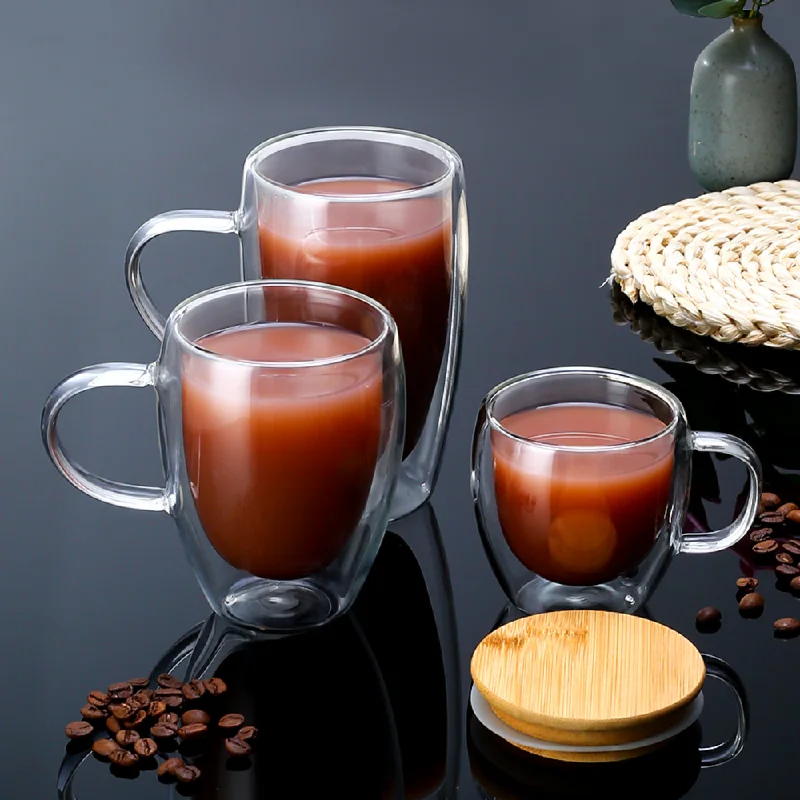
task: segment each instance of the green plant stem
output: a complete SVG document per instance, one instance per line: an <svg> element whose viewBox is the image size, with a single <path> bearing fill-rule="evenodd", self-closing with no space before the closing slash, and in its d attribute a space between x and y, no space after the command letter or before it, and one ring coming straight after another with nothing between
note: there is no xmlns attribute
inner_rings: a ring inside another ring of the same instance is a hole
<svg viewBox="0 0 800 800"><path fill-rule="evenodd" d="M771 4L775 0L753 0L753 7L748 11L750 12L745 12L745 16L749 17L750 19L754 19L758 17L760 13L762 7Z"/></svg>

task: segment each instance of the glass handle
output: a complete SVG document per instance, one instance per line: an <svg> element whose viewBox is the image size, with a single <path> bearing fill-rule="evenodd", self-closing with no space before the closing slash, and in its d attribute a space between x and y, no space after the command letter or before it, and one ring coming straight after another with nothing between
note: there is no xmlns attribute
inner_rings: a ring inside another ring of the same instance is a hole
<svg viewBox="0 0 800 800"><path fill-rule="evenodd" d="M209 210L176 210L157 215L146 222L134 233L127 247L125 266L126 281L132 301L147 326L159 340L163 340L166 322L164 315L157 309L147 292L142 279L140 265L140 257L146 244L162 234L181 231L191 231L226 234L231 233L239 234L238 213L232 212Z"/></svg>
<svg viewBox="0 0 800 800"><path fill-rule="evenodd" d="M692 449L697 451L724 454L732 456L743 462L747 468L749 479L749 491L747 501L737 519L725 528L707 533L683 533L679 551L689 553L711 553L726 549L734 545L747 533L755 518L760 497L761 485L761 466L757 456L750 446L739 438L727 434L706 432L694 432L691 439Z"/></svg>
<svg viewBox="0 0 800 800"><path fill-rule="evenodd" d="M90 472L71 459L62 445L57 426L59 414L66 402L75 396L89 390L102 387L143 387L154 386L154 365L123 363L106 363L84 368L67 377L54 388L47 400L42 414L41 429L44 445L54 465L69 482L91 497L110 504L137 510L164 511L168 510L167 491L163 488L135 485L105 479Z"/></svg>
<svg viewBox="0 0 800 800"><path fill-rule="evenodd" d="M737 707L737 729L732 738L716 745L700 748L702 768L707 768L719 766L732 760L738 756L742 750L749 731L749 708L745 688L740 678L726 662L715 656L703 653L703 658L706 664L707 676L717 679L731 688L736 699Z"/></svg>

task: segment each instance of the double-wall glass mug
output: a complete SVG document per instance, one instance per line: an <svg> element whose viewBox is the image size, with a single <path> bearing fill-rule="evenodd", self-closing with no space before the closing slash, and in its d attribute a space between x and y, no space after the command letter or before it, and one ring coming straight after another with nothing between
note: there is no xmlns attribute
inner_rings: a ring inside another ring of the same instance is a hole
<svg viewBox="0 0 800 800"><path fill-rule="evenodd" d="M245 160L241 202L237 211L172 211L154 217L139 228L130 241L126 257L126 277L133 302L150 330L161 339L166 323L144 288L139 261L144 245L163 233L188 230L235 234L240 238L242 279L302 279L343 286L372 297L384 305L396 320L403 353L407 386L407 419L403 462L390 515L395 520L425 503L434 488L450 415L459 364L467 284L468 232L463 167L457 152L445 144L417 133L381 128L321 128L285 134L257 146Z"/></svg>
<svg viewBox="0 0 800 800"><path fill-rule="evenodd" d="M496 576L510 601L527 613L574 608L597 608L623 612L636 611L647 601L675 553L714 553L734 545L746 534L755 517L760 496L761 468L755 452L743 441L727 434L690 431L681 401L658 384L611 369L568 367L538 371L513 378L489 391L480 409L474 434L471 481L476 516L483 543ZM688 504L692 451L731 455L745 463L749 478L748 495L736 520L720 531L689 533L682 530Z"/></svg>
<svg viewBox="0 0 800 800"><path fill-rule="evenodd" d="M127 508L167 512L174 518L191 566L214 612L234 622L257 630L284 631L317 626L345 612L353 602L375 558L385 530L402 455L404 415L404 378L396 325L386 309L372 299L343 288L298 281L261 281L227 285L198 294L177 306L167 321L159 357L153 364L109 363L81 369L57 385L46 402L42 419L42 438L53 463L72 484L94 498ZM60 442L57 424L60 411L69 399L87 390L104 386L154 387L157 396L159 437L166 487L133 486L96 476L71 459Z"/></svg>

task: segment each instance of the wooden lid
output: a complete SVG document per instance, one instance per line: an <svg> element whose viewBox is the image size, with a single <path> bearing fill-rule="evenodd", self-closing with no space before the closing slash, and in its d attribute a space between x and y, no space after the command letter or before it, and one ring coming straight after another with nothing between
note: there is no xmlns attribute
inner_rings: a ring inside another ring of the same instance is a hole
<svg viewBox="0 0 800 800"><path fill-rule="evenodd" d="M509 623L488 635L477 647L472 657L471 671L474 684L501 720L522 733L552 742L597 745L639 741L671 726L677 713L698 695L705 677L705 666L701 654L689 640L670 628L643 618L601 611L575 610L540 614Z"/></svg>

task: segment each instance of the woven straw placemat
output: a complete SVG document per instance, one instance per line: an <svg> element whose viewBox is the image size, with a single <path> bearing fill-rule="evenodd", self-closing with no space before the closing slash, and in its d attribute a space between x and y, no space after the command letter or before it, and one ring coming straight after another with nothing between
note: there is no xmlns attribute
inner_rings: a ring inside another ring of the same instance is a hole
<svg viewBox="0 0 800 800"><path fill-rule="evenodd" d="M632 302L643 301L673 324L719 341L784 348L800 348L800 183L792 180L773 183L761 183L708 194L657 209L632 222L618 237L612 253L612 278Z"/></svg>

